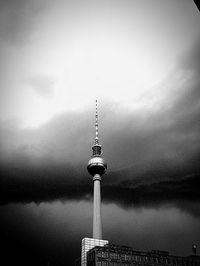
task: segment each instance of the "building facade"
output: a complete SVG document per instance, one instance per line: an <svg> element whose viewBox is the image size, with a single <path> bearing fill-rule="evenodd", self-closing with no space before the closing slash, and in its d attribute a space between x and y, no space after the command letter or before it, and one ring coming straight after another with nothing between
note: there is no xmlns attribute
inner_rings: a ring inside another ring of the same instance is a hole
<svg viewBox="0 0 200 266"><path fill-rule="evenodd" d="M176 256L171 255L166 251L161 251L157 250L147 251L136 250L130 247L114 245L108 244L102 247L95 247L89 251L88 250L87 257L87 266L144 266L200 266L200 256L195 255L186 257Z"/></svg>
<svg viewBox="0 0 200 266"><path fill-rule="evenodd" d="M107 240L103 240L90 238L84 238L83 240L82 238L81 253L81 266L87 266L87 255L88 251L97 246L100 247L105 245L109 243L108 242Z"/></svg>

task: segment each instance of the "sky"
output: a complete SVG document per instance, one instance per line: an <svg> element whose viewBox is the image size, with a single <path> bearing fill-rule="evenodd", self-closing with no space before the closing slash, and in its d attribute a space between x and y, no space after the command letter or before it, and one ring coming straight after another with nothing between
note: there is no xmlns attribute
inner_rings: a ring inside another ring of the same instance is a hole
<svg viewBox="0 0 200 266"><path fill-rule="evenodd" d="M102 180L102 203L103 237L113 243L127 245L143 250L160 249L184 256L191 254L191 246L195 243L200 251L200 220L199 167L200 139L199 131L200 99L199 94L200 48L200 20L199 11L193 0L109 0L105 1L23 0L0 0L0 171L0 209L1 217L0 228L7 266L15 261L23 265L50 265L73 265L74 260L80 255L80 242L83 237L91 237L92 227L92 180L86 169L95 135L95 100L98 99L99 117L99 135L108 169Z"/></svg>

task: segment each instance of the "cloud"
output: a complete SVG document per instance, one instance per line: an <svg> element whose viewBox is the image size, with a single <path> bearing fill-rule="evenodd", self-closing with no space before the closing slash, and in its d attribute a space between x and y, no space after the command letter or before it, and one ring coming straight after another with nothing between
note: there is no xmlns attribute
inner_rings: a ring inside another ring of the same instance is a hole
<svg viewBox="0 0 200 266"><path fill-rule="evenodd" d="M27 82L33 89L36 93L43 97L47 97L51 96L53 92L54 82L53 78L48 76L40 75L38 75L28 79Z"/></svg>
<svg viewBox="0 0 200 266"><path fill-rule="evenodd" d="M45 1L40 1L22 0L16 1L8 0L1 0L0 3L0 38L10 44L15 45L20 45L25 44L30 37L33 31L37 17L44 8L46 6Z"/></svg>
<svg viewBox="0 0 200 266"><path fill-rule="evenodd" d="M56 165L50 166L48 165L37 167L17 164L14 166L1 166L1 176L0 185L1 183L0 203L3 204L14 202L28 203L33 202L38 203L45 202L49 202L57 200L63 201L72 200L91 200L93 191L92 186L92 178L88 176L86 168L78 169L71 166ZM164 205L169 206L175 206L195 216L199 217L200 211L198 207L200 202L200 198L198 189L200 184L199 178L200 173L198 168L194 174L186 176L180 176L176 179L172 177L164 180L150 180L147 178L128 179L111 183L107 180L116 178L116 180L120 180L120 172L108 173L104 176L102 183L102 198L104 203L114 203L124 208L135 208L139 207L154 208L158 208ZM197 208L191 207L196 205Z"/></svg>
<svg viewBox="0 0 200 266"><path fill-rule="evenodd" d="M200 10L200 8L199 4L197 0L194 0L194 2L199 10Z"/></svg>
<svg viewBox="0 0 200 266"><path fill-rule="evenodd" d="M150 93L144 95L145 100L150 99L154 108L130 110L122 107L113 102L104 102L100 109L100 138L104 152L103 156L108 163L108 171L103 182L103 199L107 202L114 202L125 207L137 205L155 205L171 203L176 204L191 213L199 215L194 209L189 210L190 202L199 202L199 196L197 190L199 183L199 163L200 139L199 135L200 127L198 120L200 113L199 87L200 83L198 72L198 60L199 48L198 39L192 49L177 62L179 69L158 86ZM1 149L0 155L1 161L1 203L16 201L29 202L33 201L38 202L44 201L74 199L90 199L92 194L92 184L86 169L87 160L91 155L91 147L93 143L94 129L92 116L93 110L89 109L77 112L70 112L58 115L37 129L22 129L17 127L16 123L2 122L0 143ZM41 84L39 78L39 89Z"/></svg>
<svg viewBox="0 0 200 266"><path fill-rule="evenodd" d="M200 51L199 47L200 43L200 36L198 36L198 37L193 44L193 46L191 50L186 53L185 54L185 55L180 58L180 61L179 61L182 68L187 70L194 71L197 76L199 74L200 66Z"/></svg>

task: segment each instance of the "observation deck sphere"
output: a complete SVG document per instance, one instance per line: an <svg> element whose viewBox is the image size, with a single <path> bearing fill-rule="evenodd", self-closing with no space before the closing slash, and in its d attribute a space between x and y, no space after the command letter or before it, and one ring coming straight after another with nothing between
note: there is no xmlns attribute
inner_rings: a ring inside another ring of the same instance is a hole
<svg viewBox="0 0 200 266"><path fill-rule="evenodd" d="M94 157L89 160L87 168L89 173L93 176L96 174L99 174L100 176L104 174L107 168L107 165L104 159L98 156Z"/></svg>

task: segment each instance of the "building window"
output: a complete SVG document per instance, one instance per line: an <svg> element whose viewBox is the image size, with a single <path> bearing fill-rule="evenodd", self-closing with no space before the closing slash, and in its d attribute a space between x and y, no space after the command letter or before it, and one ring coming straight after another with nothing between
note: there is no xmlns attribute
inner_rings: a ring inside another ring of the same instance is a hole
<svg viewBox="0 0 200 266"><path fill-rule="evenodd" d="M125 254L121 254L121 259L124 260L125 260Z"/></svg>
<svg viewBox="0 0 200 266"><path fill-rule="evenodd" d="M131 255L125 255L125 259L129 261L131 260Z"/></svg>
<svg viewBox="0 0 200 266"><path fill-rule="evenodd" d="M102 258L107 258L108 256L108 252L102 252Z"/></svg>
<svg viewBox="0 0 200 266"><path fill-rule="evenodd" d="M110 253L110 258L117 259L118 258L118 254L114 253Z"/></svg>

